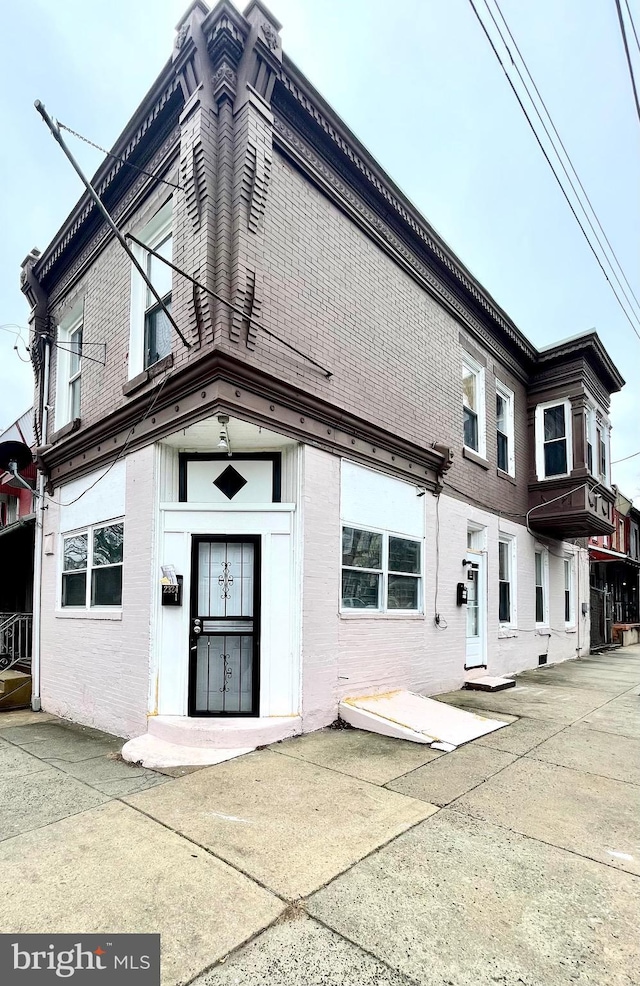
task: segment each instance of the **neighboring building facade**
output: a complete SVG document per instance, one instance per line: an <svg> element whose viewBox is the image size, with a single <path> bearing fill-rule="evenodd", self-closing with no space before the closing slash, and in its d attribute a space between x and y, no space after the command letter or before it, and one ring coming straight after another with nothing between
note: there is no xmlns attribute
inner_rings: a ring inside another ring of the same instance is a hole
<svg viewBox="0 0 640 986"><path fill-rule="evenodd" d="M33 600L35 511L33 494L24 484L35 487L36 467L33 462L19 472L22 483L9 472L0 470L0 565L3 573L0 579L0 668L3 663L19 661L26 667L31 657L32 607ZM33 449L35 442L33 430L33 407L0 434L0 448L6 442L19 443Z"/></svg>
<svg viewBox="0 0 640 986"><path fill-rule="evenodd" d="M593 648L613 643L625 645L639 642L640 635L640 511L615 487L616 495L612 514L613 530L611 535L592 536L589 541L591 600L591 644Z"/></svg>
<svg viewBox="0 0 640 986"><path fill-rule="evenodd" d="M277 21L256 1L241 15L223 0L213 11L196 1L179 27L173 57L118 141L114 153L172 183L170 187L109 159L93 181L184 337L186 346L87 198L82 199L45 253L29 255L23 266L23 289L31 304L39 406L53 408L40 456L47 473L42 592L41 693L43 708L128 737L149 732L165 740L246 747L330 723L343 696L403 687L430 695L460 686L481 667L494 675L576 657L589 649L588 554L575 540L612 532L608 399L624 382L594 332L538 352L520 333L282 52Z"/></svg>

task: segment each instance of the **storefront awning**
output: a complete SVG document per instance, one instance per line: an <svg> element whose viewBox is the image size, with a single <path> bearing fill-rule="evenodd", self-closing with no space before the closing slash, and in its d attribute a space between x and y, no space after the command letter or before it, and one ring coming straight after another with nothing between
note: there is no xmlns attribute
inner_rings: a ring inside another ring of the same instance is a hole
<svg viewBox="0 0 640 986"><path fill-rule="evenodd" d="M626 554L602 547L594 545L589 545L589 557L590 561L607 562L612 562L616 561L620 563L626 563L634 567L640 567L640 562L631 558Z"/></svg>

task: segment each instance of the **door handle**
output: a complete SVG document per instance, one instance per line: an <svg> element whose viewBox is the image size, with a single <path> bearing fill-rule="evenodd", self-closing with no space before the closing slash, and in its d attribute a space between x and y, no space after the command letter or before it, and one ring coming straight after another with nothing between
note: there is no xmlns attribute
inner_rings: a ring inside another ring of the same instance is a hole
<svg viewBox="0 0 640 986"><path fill-rule="evenodd" d="M194 626L193 631L194 634L200 634L202 631L200 626Z"/></svg>

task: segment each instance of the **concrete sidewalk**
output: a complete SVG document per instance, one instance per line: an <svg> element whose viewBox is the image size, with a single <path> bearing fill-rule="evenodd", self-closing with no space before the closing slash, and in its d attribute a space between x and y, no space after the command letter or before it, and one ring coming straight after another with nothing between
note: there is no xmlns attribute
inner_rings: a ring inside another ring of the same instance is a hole
<svg viewBox="0 0 640 986"><path fill-rule="evenodd" d="M574 983L620 986L638 983L637 918L640 908L640 647L522 674L516 688L499 694L458 692L439 697L455 706L484 709L510 725L449 754L355 730L322 730L219 765L172 776L134 767L118 760L120 740L40 714L16 712L0 717L0 932L161 931L164 983L332 986L439 984L450 986L558 986Z"/></svg>

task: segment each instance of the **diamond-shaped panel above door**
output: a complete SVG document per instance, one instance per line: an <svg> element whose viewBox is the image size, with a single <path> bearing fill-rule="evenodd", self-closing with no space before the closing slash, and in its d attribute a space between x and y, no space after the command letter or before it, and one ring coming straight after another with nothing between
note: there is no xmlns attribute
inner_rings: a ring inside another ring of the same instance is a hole
<svg viewBox="0 0 640 986"><path fill-rule="evenodd" d="M233 466L229 465L212 483L231 501L236 495L248 482Z"/></svg>

